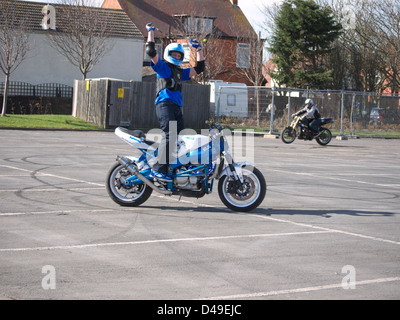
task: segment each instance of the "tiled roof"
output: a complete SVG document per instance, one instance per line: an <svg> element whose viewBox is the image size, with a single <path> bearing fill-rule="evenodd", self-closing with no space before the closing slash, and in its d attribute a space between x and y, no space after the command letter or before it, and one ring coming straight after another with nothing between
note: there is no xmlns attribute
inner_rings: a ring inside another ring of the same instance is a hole
<svg viewBox="0 0 400 320"><path fill-rule="evenodd" d="M257 35L249 22L239 6L232 5L231 0L118 0L120 5L143 34L147 34L145 27L148 22L153 22L160 30L165 35L169 33L178 34L177 25L173 17L175 15L192 15L204 17L215 17L214 25L219 33L226 38L252 38L256 39ZM162 33L158 33L158 37L163 37Z"/></svg>
<svg viewBox="0 0 400 320"><path fill-rule="evenodd" d="M138 38L143 39L144 37L140 30L136 26L123 10L109 9L90 7L89 10L95 10L104 15L104 21L110 21L109 34L111 37L128 38ZM43 6L47 5L48 3L29 2L25 1L7 0L0 0L1 3L15 6L14 13L17 17L21 17L24 21L29 31L43 31L41 25L43 17L42 10ZM71 23L71 21L67 21L61 16L57 14L57 7L61 7L65 5L51 4L56 10L56 30L60 32L64 31L66 23ZM0 21L1 26L2 21Z"/></svg>

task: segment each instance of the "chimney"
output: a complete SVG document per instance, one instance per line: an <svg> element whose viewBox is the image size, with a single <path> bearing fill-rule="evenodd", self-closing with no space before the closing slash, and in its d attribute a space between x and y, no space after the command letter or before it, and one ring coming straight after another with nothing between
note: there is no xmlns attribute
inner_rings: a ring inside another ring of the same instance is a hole
<svg viewBox="0 0 400 320"><path fill-rule="evenodd" d="M238 6L238 0L231 0L233 6Z"/></svg>

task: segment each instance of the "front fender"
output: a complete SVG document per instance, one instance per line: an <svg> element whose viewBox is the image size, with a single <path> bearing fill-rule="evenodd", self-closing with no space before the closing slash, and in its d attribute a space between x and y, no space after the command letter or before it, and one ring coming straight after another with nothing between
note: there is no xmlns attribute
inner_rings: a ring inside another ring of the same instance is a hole
<svg viewBox="0 0 400 320"><path fill-rule="evenodd" d="M233 163L233 165L238 176L241 182L243 182L243 178L242 169L244 166L253 166L253 163L247 162L236 162L238 163ZM221 173L218 178L219 179L226 175L231 176L233 176L233 174L229 166L226 166L226 167Z"/></svg>

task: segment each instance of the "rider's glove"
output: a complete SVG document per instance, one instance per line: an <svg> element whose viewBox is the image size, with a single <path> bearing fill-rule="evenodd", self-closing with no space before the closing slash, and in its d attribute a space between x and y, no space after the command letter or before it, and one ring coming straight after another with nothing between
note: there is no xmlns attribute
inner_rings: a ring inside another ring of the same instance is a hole
<svg viewBox="0 0 400 320"><path fill-rule="evenodd" d="M152 30L154 31L155 29L155 27L151 21L150 23L146 24L146 28L148 32Z"/></svg>
<svg viewBox="0 0 400 320"><path fill-rule="evenodd" d="M192 47L196 49L197 49L201 48L201 44L199 43L197 39L190 39L189 42Z"/></svg>

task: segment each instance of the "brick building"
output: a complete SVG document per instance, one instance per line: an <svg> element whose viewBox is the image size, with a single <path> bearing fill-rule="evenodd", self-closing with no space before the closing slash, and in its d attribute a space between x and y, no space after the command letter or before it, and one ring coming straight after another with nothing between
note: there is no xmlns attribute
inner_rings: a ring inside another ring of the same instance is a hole
<svg viewBox="0 0 400 320"><path fill-rule="evenodd" d="M167 44L173 41L181 43L188 54L185 54L185 62L194 66L194 55L187 43L188 37L195 37L203 41L206 56L208 79L245 83L251 85L248 79L244 74L245 69L254 68L252 56L256 50L253 44L257 42L257 35L241 9L237 0L176 0L172 1L158 0L105 0L102 6L104 8L123 9L141 32L145 35L147 34L145 25L151 21L157 28L155 35L156 45L160 55ZM144 65L149 64L149 59L145 57Z"/></svg>

